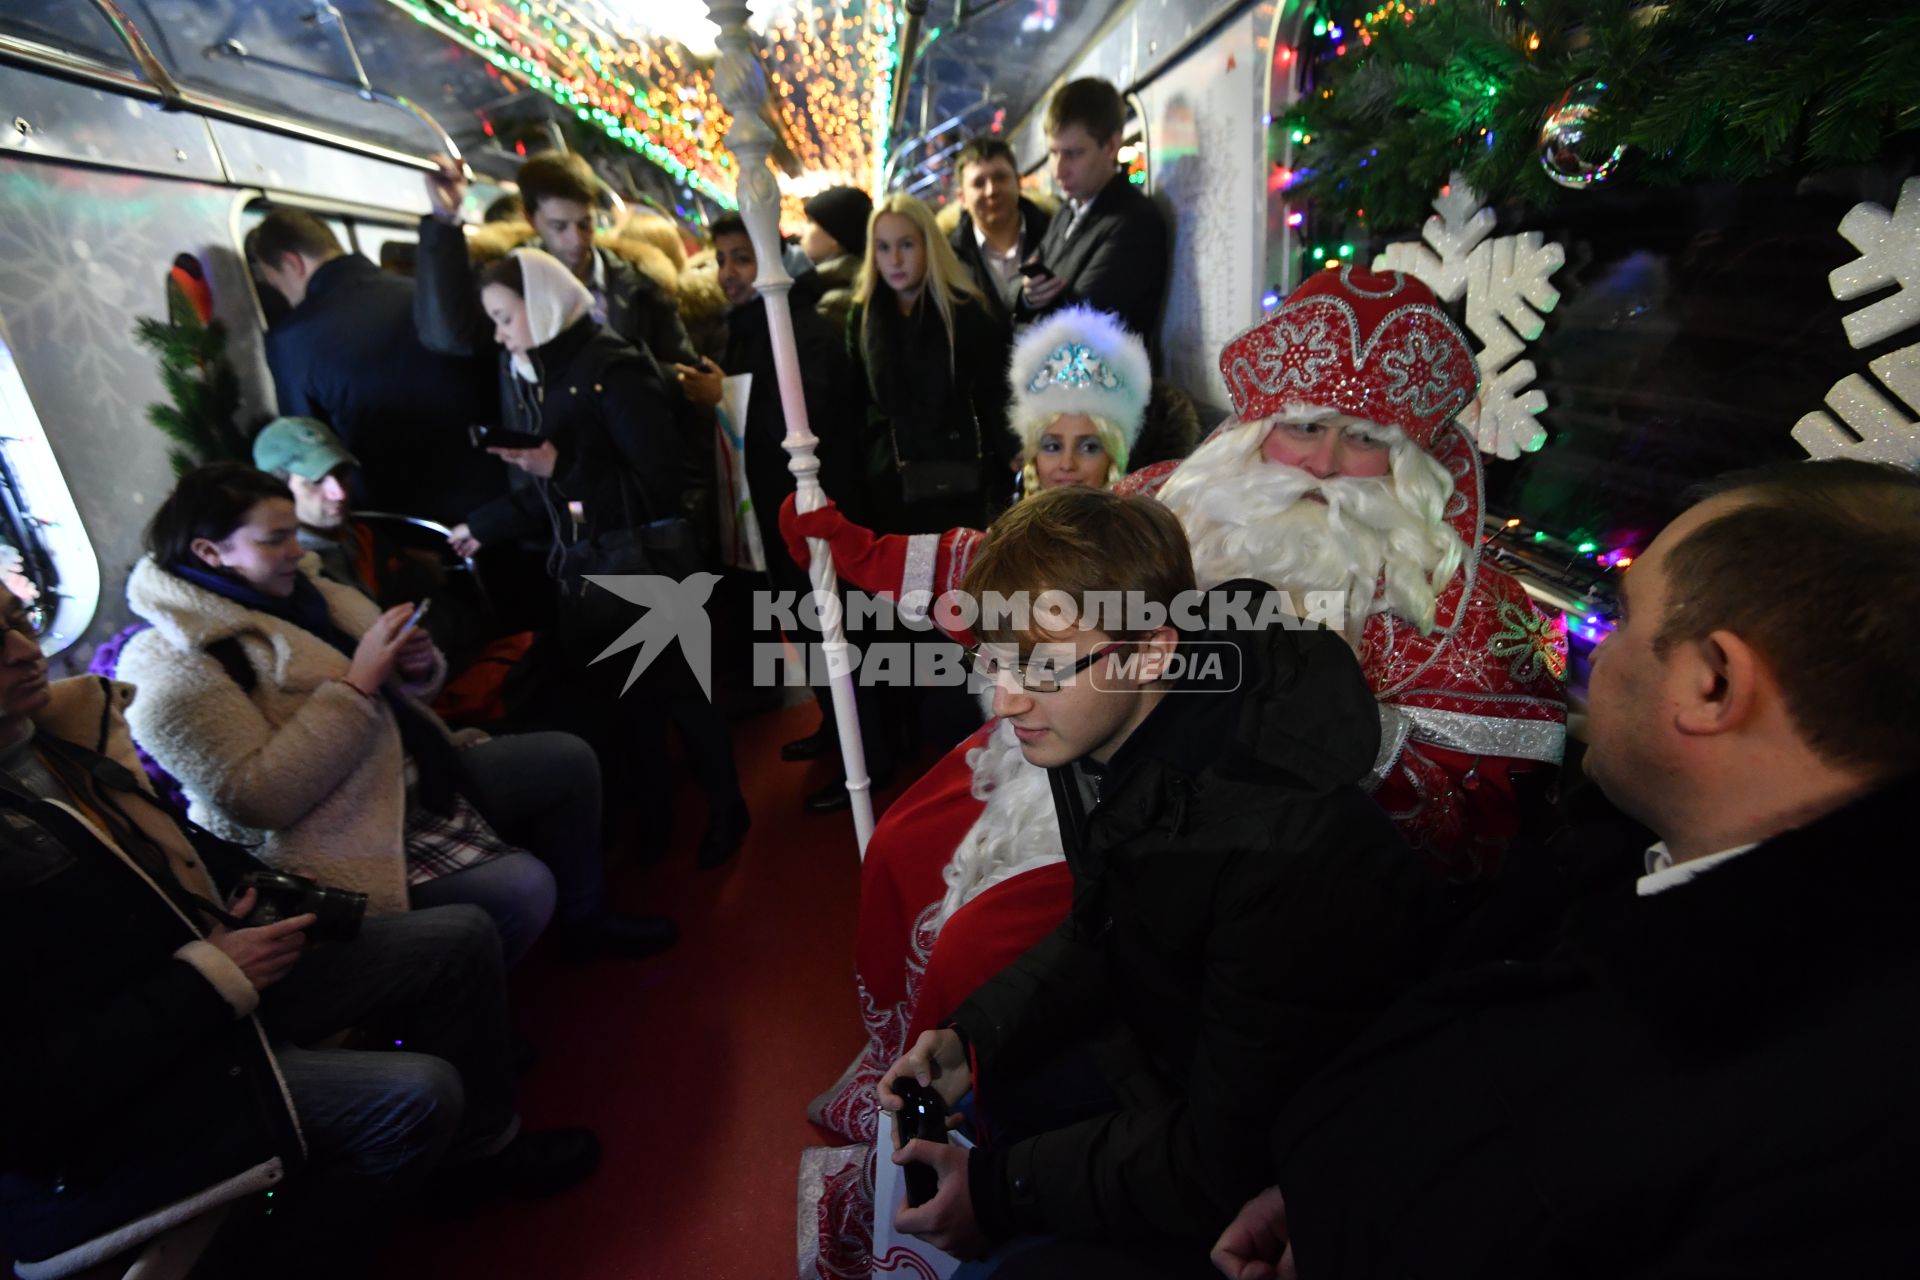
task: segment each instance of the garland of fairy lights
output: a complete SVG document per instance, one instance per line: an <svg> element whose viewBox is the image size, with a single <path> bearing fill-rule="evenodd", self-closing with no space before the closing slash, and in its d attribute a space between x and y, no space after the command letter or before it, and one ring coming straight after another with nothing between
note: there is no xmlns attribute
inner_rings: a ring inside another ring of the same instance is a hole
<svg viewBox="0 0 1920 1280"><path fill-rule="evenodd" d="M626 38L596 19L598 6L553 0L393 0L422 22L575 114L582 123L660 166L675 179L732 209L738 168L724 141L732 120L714 92L712 68L698 63L677 42ZM815 187L839 182L868 188L884 164L884 139L899 32L890 5L811 4L768 29L763 56L773 103L794 152Z"/></svg>

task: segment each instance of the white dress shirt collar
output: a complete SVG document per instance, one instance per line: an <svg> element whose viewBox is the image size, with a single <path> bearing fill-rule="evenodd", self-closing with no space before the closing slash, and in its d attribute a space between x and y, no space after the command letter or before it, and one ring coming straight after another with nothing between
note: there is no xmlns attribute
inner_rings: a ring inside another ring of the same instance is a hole
<svg viewBox="0 0 1920 1280"><path fill-rule="evenodd" d="M1651 896L1691 880L1698 875L1756 847L1759 842L1749 843L1683 862L1675 862L1667 844L1663 841L1655 844L1646 851L1646 874L1639 878L1636 891L1638 896Z"/></svg>

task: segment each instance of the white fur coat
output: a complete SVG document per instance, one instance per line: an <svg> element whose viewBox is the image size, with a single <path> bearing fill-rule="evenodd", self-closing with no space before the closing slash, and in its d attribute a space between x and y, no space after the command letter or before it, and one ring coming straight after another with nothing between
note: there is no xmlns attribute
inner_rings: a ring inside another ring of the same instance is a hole
<svg viewBox="0 0 1920 1280"><path fill-rule="evenodd" d="M404 756L396 720L382 699L366 697L342 681L352 665L348 656L302 628L232 601L161 568L148 558L137 564L128 582L131 611L153 625L125 645L116 674L137 688L127 716L136 740L186 788L194 820L230 840L256 846L256 856L276 867L369 895L369 911L387 913L407 910ZM309 556L302 566L326 597L334 623L351 636L362 635L381 613L372 600L352 589L317 578L317 558ZM256 675L252 692L243 691L206 647L226 638L236 639ZM443 662L428 680L405 691L429 698L445 675Z"/></svg>

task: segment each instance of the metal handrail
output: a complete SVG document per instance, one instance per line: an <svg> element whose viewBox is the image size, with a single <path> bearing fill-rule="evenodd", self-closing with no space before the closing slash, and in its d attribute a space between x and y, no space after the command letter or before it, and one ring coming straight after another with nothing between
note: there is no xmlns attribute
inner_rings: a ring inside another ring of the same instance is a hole
<svg viewBox="0 0 1920 1280"><path fill-rule="evenodd" d="M159 93L167 109L178 110L186 106L187 96L142 36L137 27L114 0L92 0L94 7L102 13L145 77Z"/></svg>
<svg viewBox="0 0 1920 1280"><path fill-rule="evenodd" d="M905 158L928 147L934 140L954 130L963 128L984 109L991 108L996 109L1005 104L999 97L990 97L965 109L894 151L883 173L881 191L891 190ZM926 155L913 163L912 168L920 169L955 153L966 145L964 140L933 154Z"/></svg>

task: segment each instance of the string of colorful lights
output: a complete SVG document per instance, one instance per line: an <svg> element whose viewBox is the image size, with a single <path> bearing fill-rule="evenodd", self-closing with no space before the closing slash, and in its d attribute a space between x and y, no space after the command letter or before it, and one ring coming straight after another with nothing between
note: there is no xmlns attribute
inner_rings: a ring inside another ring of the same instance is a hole
<svg viewBox="0 0 1920 1280"><path fill-rule="evenodd" d="M543 94L615 143L635 151L724 207L733 208L737 166L724 141L732 120L714 93L712 69L675 41L620 32L593 0L394 0L419 20L492 64L506 78ZM803 174L782 179L782 191L797 211L798 199L828 185L847 184L869 189L885 159L875 132L890 118L891 83L899 34L891 6L885 3L818 3L809 0L769 27L762 45L771 101Z"/></svg>

